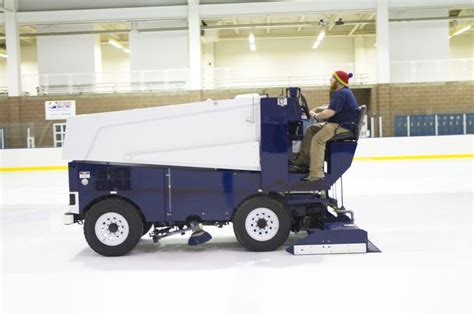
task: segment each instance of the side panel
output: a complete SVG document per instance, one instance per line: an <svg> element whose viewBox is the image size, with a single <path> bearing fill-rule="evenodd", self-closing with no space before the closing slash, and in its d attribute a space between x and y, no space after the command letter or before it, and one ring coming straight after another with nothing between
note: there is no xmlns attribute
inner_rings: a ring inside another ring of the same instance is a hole
<svg viewBox="0 0 474 315"><path fill-rule="evenodd" d="M69 177L71 192L75 183L79 194L79 204L81 217L84 215L84 210L90 203L98 198L116 195L129 199L140 208L147 221L165 221L165 168L145 166L112 165L97 163L70 162ZM87 182L83 180L87 178Z"/></svg>
<svg viewBox="0 0 474 315"><path fill-rule="evenodd" d="M328 159L328 169L324 181L315 183L301 182L302 174L290 174L289 182L287 190L291 191L304 190L328 190L347 170L351 166L354 154L357 146L357 142L330 142L326 147Z"/></svg>
<svg viewBox="0 0 474 315"><path fill-rule="evenodd" d="M203 170L181 169L171 169L171 201L169 205L171 209L171 219L174 221L184 221L188 216L196 215L206 221L226 221L231 219L234 210L244 199L258 191L260 182L260 174L255 172L236 172L221 170Z"/></svg>
<svg viewBox="0 0 474 315"><path fill-rule="evenodd" d="M202 102L101 113L74 116L67 120L67 134L63 154L64 159L86 161L100 161L121 164L172 165L179 167L219 168L249 170L259 171L258 144L260 137L259 117L260 111L260 96L252 95L217 101L209 100Z"/></svg>
<svg viewBox="0 0 474 315"><path fill-rule="evenodd" d="M287 98L261 98L261 145L260 149L261 155L261 184L263 189L267 191L285 191L288 181L288 102L295 102L295 99Z"/></svg>
<svg viewBox="0 0 474 315"><path fill-rule="evenodd" d="M132 190L119 192L118 193L136 203L141 210L144 216L146 221L161 221L165 220L165 195L166 191L165 170L164 168L149 167L133 167L132 184Z"/></svg>
<svg viewBox="0 0 474 315"><path fill-rule="evenodd" d="M355 153L357 146L357 142L331 142L327 147L329 159L328 164L328 173L326 176L327 183L331 185L334 183L348 170L352 163Z"/></svg>

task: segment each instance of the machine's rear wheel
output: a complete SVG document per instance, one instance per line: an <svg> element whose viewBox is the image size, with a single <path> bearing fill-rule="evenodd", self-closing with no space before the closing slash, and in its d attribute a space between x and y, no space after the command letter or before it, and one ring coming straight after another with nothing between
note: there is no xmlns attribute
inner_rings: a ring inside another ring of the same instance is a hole
<svg viewBox="0 0 474 315"><path fill-rule="evenodd" d="M279 202L267 196L259 196L247 200L240 205L236 211L233 221L234 232L238 241L247 249L253 251L272 251L279 247L287 240L290 229L290 218L284 206Z"/></svg>
<svg viewBox="0 0 474 315"><path fill-rule="evenodd" d="M141 238L144 228L142 219L137 209L131 203L118 199L106 199L92 206L90 210L86 213L84 227L84 232L86 240L90 247L99 254L106 256L119 256L124 255L133 249Z"/></svg>

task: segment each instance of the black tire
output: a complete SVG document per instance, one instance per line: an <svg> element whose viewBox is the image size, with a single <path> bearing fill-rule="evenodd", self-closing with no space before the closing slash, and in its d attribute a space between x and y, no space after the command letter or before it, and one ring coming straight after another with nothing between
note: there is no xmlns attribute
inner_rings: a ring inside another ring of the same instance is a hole
<svg viewBox="0 0 474 315"><path fill-rule="evenodd" d="M152 228L153 224L154 223L148 222L144 222L144 223L143 227L144 226L142 234L142 236L146 235L150 230Z"/></svg>
<svg viewBox="0 0 474 315"><path fill-rule="evenodd" d="M235 236L242 246L251 251L272 251L283 245L289 235L291 224L289 215L283 204L278 201L267 196L258 196L244 201L237 209L233 221L233 225ZM269 220L274 217L278 217L278 227L272 230L268 230L276 226L275 222ZM254 228L249 226L247 231L246 223L247 217L252 225L255 222ZM265 226L256 226L263 218ZM262 208L262 213L256 210ZM264 237L264 239L257 240L260 237ZM270 239L265 239L265 237L271 237ZM271 234L264 235L269 232Z"/></svg>
<svg viewBox="0 0 474 315"><path fill-rule="evenodd" d="M87 242L94 251L104 256L119 256L124 255L131 251L137 244L141 237L144 229L144 224L138 209L133 205L126 201L118 199L107 199L94 204L86 214L84 225L84 234ZM111 237L104 236L105 234L96 233L96 223L99 230ZM110 242L121 242L116 244L110 244ZM111 229L113 223L115 226ZM100 240L98 235L101 235ZM126 224L122 221L125 220Z"/></svg>

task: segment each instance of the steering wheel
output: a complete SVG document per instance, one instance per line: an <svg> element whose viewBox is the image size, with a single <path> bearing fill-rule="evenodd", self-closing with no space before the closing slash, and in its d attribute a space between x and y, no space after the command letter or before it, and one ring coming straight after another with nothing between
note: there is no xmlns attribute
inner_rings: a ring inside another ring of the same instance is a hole
<svg viewBox="0 0 474 315"><path fill-rule="evenodd" d="M302 94L300 94L300 96L301 100L300 105L304 112L308 120L309 119L311 118L309 111L309 109L307 101L304 95Z"/></svg>

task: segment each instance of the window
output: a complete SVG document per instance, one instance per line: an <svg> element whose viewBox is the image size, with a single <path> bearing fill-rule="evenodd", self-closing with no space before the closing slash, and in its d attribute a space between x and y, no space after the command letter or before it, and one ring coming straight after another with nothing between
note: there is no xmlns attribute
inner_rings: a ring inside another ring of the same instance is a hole
<svg viewBox="0 0 474 315"><path fill-rule="evenodd" d="M53 124L53 133L54 147L62 147L64 143L66 128L66 123L56 123L58 124Z"/></svg>

